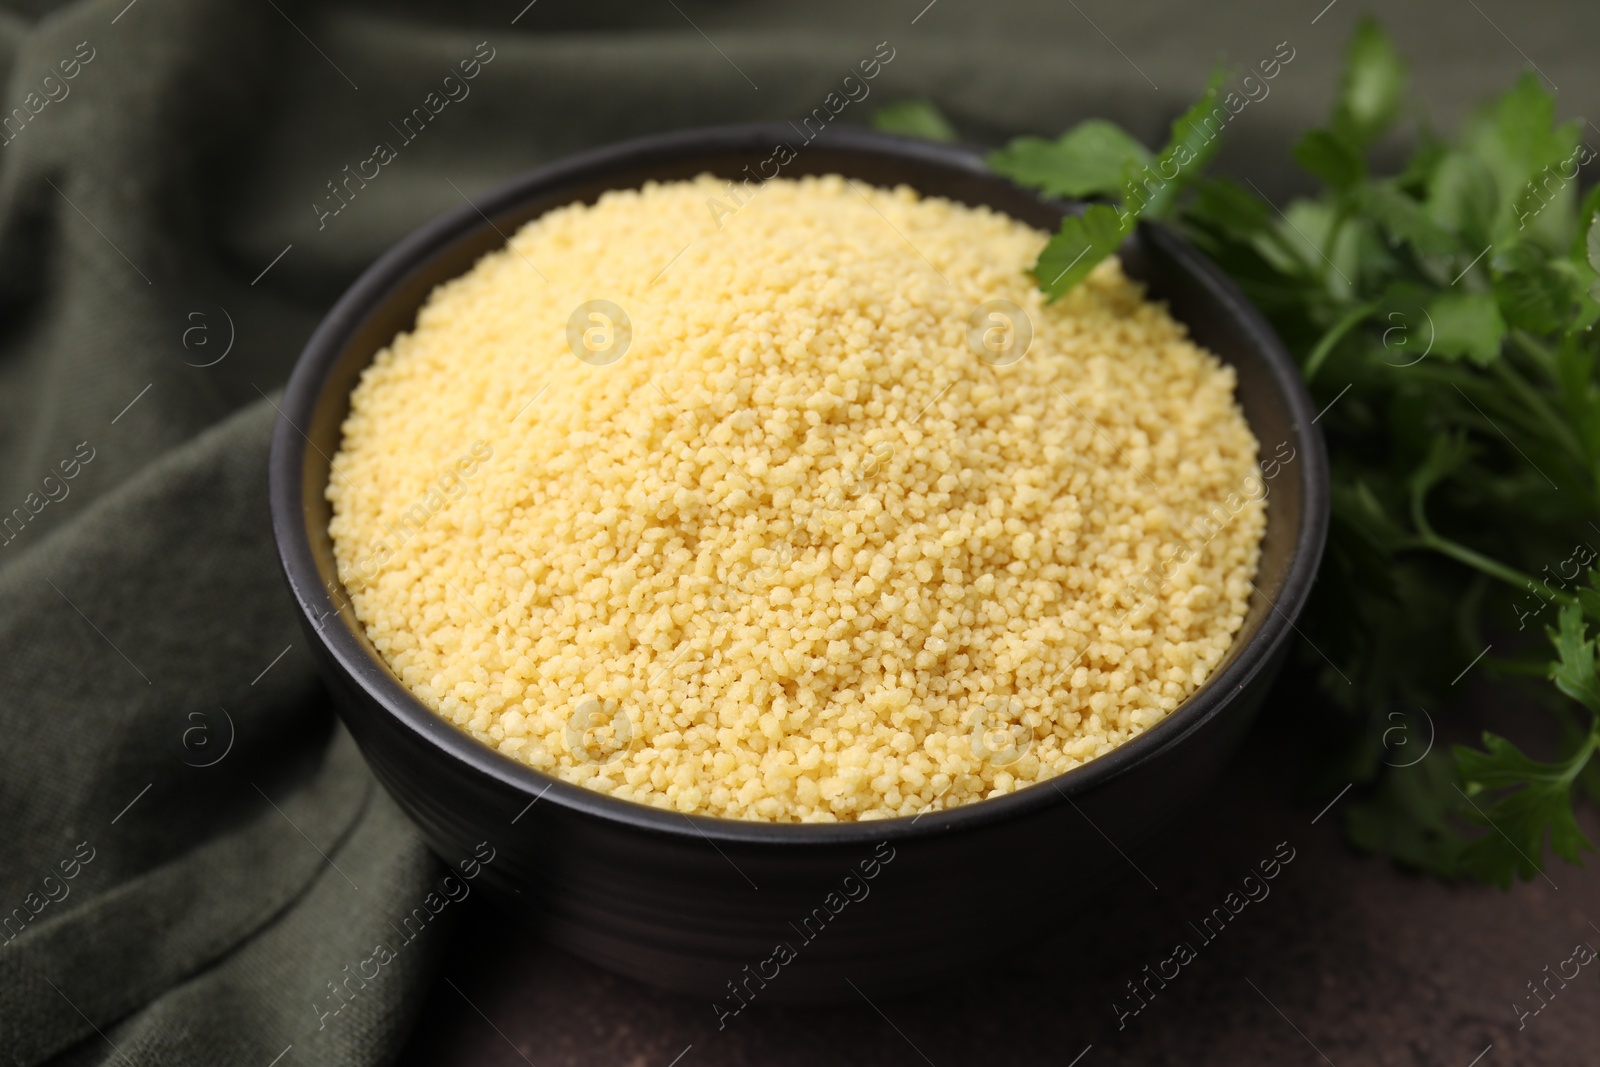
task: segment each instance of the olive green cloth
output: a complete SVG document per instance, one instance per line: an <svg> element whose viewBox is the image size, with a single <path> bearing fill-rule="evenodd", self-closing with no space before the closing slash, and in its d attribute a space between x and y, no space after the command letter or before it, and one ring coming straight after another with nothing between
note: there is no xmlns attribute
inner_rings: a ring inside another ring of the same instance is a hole
<svg viewBox="0 0 1600 1067"><path fill-rule="evenodd" d="M973 140L1056 130L1091 114L1110 115L1154 141L1221 56L1249 68L1287 42L1295 57L1230 129L1232 161L1276 195L1295 181L1282 163L1285 138L1324 110L1359 0L1288 5L1268 0L1219 7L957 0L750 5L704 0L304 6L285 0L93 0L0 7L0 516L0 996L0 1053L10 1062L370 1064L392 1060L410 1032L452 916L401 931L443 874L334 721L278 572L265 505L265 464L275 393L316 320L361 268L416 225L526 168L587 146L674 127L751 119L799 119L824 106L850 72L885 45L894 56L836 121L859 123L885 101L931 96ZM1599 28L1593 6L1483 3L1518 42L1513 46L1471 5L1389 13L1404 47L1429 69L1424 96L1445 120L1533 59L1571 101L1596 87L1586 53Z"/></svg>

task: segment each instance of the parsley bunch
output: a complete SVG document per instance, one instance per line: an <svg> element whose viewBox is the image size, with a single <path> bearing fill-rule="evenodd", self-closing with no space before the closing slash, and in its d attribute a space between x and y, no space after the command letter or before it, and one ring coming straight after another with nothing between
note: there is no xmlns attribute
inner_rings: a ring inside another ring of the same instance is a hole
<svg viewBox="0 0 1600 1067"><path fill-rule="evenodd" d="M1332 461L1333 517L1328 550L1306 621L1303 655L1344 720L1342 748L1329 754L1326 783L1361 782L1359 801L1345 805L1345 829L1356 844L1432 873L1509 884L1541 872L1546 846L1571 863L1592 847L1573 818L1575 789L1600 799L1600 678L1591 626L1600 625L1600 570L1591 569L1600 540L1600 387L1596 375L1600 305L1600 188L1579 199L1578 168L1592 157L1579 122L1556 124L1553 99L1531 74L1479 110L1452 141L1421 130L1414 153L1397 174L1374 174L1368 152L1400 117L1407 70L1388 37L1369 19L1355 33L1334 114L1293 146L1293 159L1322 185L1318 195L1275 205L1253 187L1205 174L1227 120L1220 75L1173 125L1170 143L1154 154L1110 122L1087 121L1053 141L1021 137L988 158L994 170L1049 194L1092 199L1083 214L1067 218L1031 270L1044 292L1058 298L1117 248L1142 217L1174 226L1222 266L1272 322L1296 357L1318 403ZM1552 763L1533 759L1504 737L1485 732L1480 748L1431 746L1431 714L1457 693L1455 682L1470 665L1504 678L1543 679L1530 689L1555 724L1561 747ZM927 130L939 127L904 104L882 125Z"/></svg>

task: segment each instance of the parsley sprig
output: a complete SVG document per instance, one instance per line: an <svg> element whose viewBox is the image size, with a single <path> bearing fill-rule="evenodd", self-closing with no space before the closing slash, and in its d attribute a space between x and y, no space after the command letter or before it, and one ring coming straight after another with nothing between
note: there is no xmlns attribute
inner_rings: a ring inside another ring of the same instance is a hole
<svg viewBox="0 0 1600 1067"><path fill-rule="evenodd" d="M1223 78L1217 76L1154 154L1110 122L1086 121L1054 140L1020 138L988 157L993 169L1049 194L1090 199L1087 209L1065 220L1031 271L1052 300L1072 289L1146 217L1174 225L1223 267L1271 320L1296 356L1318 401L1330 447L1334 503L1329 549L1305 627L1316 651L1302 650L1351 729L1324 769L1329 783L1362 782L1361 799L1345 810L1345 828L1355 843L1424 870L1502 884L1541 873L1546 849L1573 863L1591 846L1573 817L1574 792L1600 797L1600 673L1592 627L1600 626L1600 571L1591 568L1600 539L1600 342L1592 328L1600 318L1600 188L1579 199L1578 170L1595 154L1582 143L1582 123L1556 123L1554 100L1531 74L1477 111L1452 140L1422 129L1410 159L1396 173L1378 174L1369 157L1402 114L1407 71L1391 40L1369 19L1355 33L1336 106L1326 125L1303 134L1292 158L1321 184L1318 194L1274 205L1253 187L1205 172L1217 147ZM1485 732L1480 748L1432 746L1425 757L1394 759L1397 722L1423 728L1408 709L1447 706L1461 672L1492 643L1497 652L1475 668L1505 678L1546 679L1529 691L1554 720L1561 741L1555 760L1541 763L1503 737Z"/></svg>

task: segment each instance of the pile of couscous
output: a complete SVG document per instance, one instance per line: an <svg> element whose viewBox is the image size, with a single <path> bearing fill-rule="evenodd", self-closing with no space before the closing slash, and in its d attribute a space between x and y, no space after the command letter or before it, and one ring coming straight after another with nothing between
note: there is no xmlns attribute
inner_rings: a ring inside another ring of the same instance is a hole
<svg viewBox="0 0 1600 1067"><path fill-rule="evenodd" d="M1026 272L1047 236L996 212L829 177L730 189L711 179L645 186L547 213L429 298L414 327L378 354L355 390L328 494L338 569L372 643L422 702L481 741L536 768L613 796L685 812L774 821L833 821L909 815L1007 793L1099 757L1157 722L1197 689L1225 656L1246 612L1266 515L1255 441L1234 399L1234 375L1109 261L1057 304L1046 305Z"/></svg>

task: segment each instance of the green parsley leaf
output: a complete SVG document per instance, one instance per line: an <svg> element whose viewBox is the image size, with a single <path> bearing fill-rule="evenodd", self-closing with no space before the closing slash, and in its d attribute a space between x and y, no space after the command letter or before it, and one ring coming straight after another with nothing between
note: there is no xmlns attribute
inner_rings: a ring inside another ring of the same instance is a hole
<svg viewBox="0 0 1600 1067"><path fill-rule="evenodd" d="M1503 317L1509 326L1543 334L1556 332L1570 318L1579 295L1576 277L1560 263L1551 261L1537 246L1521 243L1494 257L1494 289Z"/></svg>
<svg viewBox="0 0 1600 1067"><path fill-rule="evenodd" d="M1133 217L1103 204L1091 204L1079 215L1070 215L1064 218L1059 232L1047 244L1031 271L1051 301L1057 299L1079 283L1097 264L1116 251L1134 228Z"/></svg>
<svg viewBox="0 0 1600 1067"><path fill-rule="evenodd" d="M1120 194L1130 171L1150 161L1151 152L1111 122L1089 119L1053 141L1032 137L1017 138L1004 148L990 154L987 161L992 168L1021 184L1039 189L1049 195L1078 198L1097 195L1110 196Z"/></svg>
<svg viewBox="0 0 1600 1067"><path fill-rule="evenodd" d="M1596 643L1588 637L1582 611L1578 605L1570 604L1562 608L1559 617L1559 631L1551 631L1551 638L1557 647L1559 659L1551 668L1550 676L1561 691L1593 712L1600 713L1600 677L1597 677Z"/></svg>
<svg viewBox="0 0 1600 1067"><path fill-rule="evenodd" d="M1326 130L1314 129L1303 135L1292 151L1293 157L1301 166L1333 188L1342 191L1348 191L1366 176L1366 164L1345 139Z"/></svg>
<svg viewBox="0 0 1600 1067"><path fill-rule="evenodd" d="M1030 271L1051 300L1059 299L1124 242L1140 216L1165 217L1177 197L1216 153L1229 114L1216 103L1222 78L1221 71L1214 73L1201 99L1174 120L1170 142L1152 158L1142 146L1108 122L1093 121L1082 124L1053 142L1023 137L989 156L989 166L1016 181L1056 195L1124 194L1124 203L1115 209L1104 204L1092 204L1080 215L1068 216Z"/></svg>
<svg viewBox="0 0 1600 1067"><path fill-rule="evenodd" d="M907 99L879 108L873 115L871 121L874 128L884 132L901 134L938 142L955 142L958 138L958 133L936 106L930 101L919 99Z"/></svg>
<svg viewBox="0 0 1600 1067"><path fill-rule="evenodd" d="M1204 222L1239 236L1262 235L1269 230L1275 217L1269 205L1258 196L1234 182L1221 178L1202 178L1192 182L1196 197L1188 210L1192 219Z"/></svg>
<svg viewBox="0 0 1600 1067"><path fill-rule="evenodd" d="M1507 327L1494 296L1486 293L1447 291L1436 296L1428 306L1428 317L1434 332L1431 352L1447 358L1465 357L1479 365L1488 365L1499 356Z"/></svg>
<svg viewBox="0 0 1600 1067"><path fill-rule="evenodd" d="M1446 878L1459 874L1461 854L1465 841L1452 821L1461 803L1453 790L1456 780L1455 768L1448 754L1434 751L1413 766L1401 767L1385 776L1374 793L1351 804L1345 814L1345 828L1352 843L1365 851L1389 855L1404 865Z"/></svg>
<svg viewBox="0 0 1600 1067"><path fill-rule="evenodd" d="M1422 205L1390 182L1373 182L1365 185L1360 189L1359 204L1368 217L1375 222L1391 242L1406 242L1423 255L1442 256L1461 252L1461 245L1454 236L1431 217Z"/></svg>
<svg viewBox="0 0 1600 1067"><path fill-rule="evenodd" d="M1495 236L1498 243L1546 234L1570 223L1570 207L1533 211L1528 196L1531 189L1543 187L1546 169L1555 167L1570 156L1577 145L1581 124L1574 122L1558 127L1554 123L1555 98L1544 90L1535 74L1525 74L1511 91L1478 112L1463 132L1462 145L1484 164L1496 181L1498 206Z"/></svg>
<svg viewBox="0 0 1600 1067"><path fill-rule="evenodd" d="M1333 120L1333 131L1358 151L1390 127L1399 111L1403 99L1406 80L1405 66L1392 42L1374 19L1367 17L1361 21L1347 53L1347 66Z"/></svg>
<svg viewBox="0 0 1600 1067"><path fill-rule="evenodd" d="M1231 116L1219 101L1224 74L1220 68L1214 71L1200 99L1173 121L1168 142L1152 163L1143 168L1130 183L1127 200L1136 212L1159 218L1165 217L1179 193L1195 180L1215 156L1221 145L1221 135Z"/></svg>
<svg viewBox="0 0 1600 1067"><path fill-rule="evenodd" d="M1425 200L1427 213L1441 228L1461 234L1474 253L1490 245L1495 215L1497 191L1494 177L1485 164L1475 156L1459 151L1449 150L1444 152L1429 176Z"/></svg>
<svg viewBox="0 0 1600 1067"><path fill-rule="evenodd" d="M1540 862L1547 837L1552 851L1569 862L1578 863L1582 851L1595 851L1575 820L1572 804L1572 786L1595 751L1596 738L1591 732L1574 753L1554 763L1542 763L1531 759L1504 738L1485 731L1482 752L1458 745L1454 750L1469 819L1487 827L1492 831L1468 844L1460 857L1464 871L1509 889L1515 875L1529 880L1542 871ZM1485 806L1486 794L1507 790L1511 791Z"/></svg>

